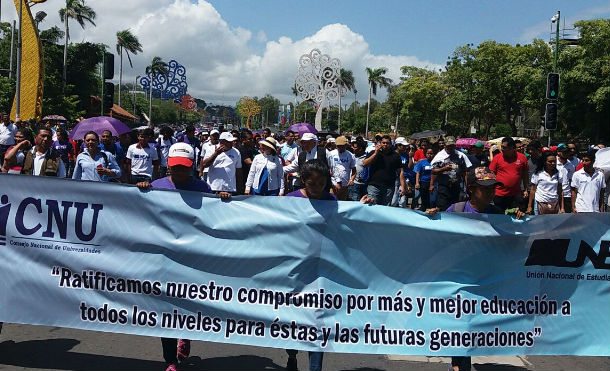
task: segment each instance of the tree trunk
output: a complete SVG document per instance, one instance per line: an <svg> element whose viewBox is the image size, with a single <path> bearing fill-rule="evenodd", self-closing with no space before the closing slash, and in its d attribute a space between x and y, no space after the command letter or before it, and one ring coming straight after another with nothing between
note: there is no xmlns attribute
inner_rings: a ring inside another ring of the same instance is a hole
<svg viewBox="0 0 610 371"><path fill-rule="evenodd" d="M68 10L66 7L66 11L64 15L65 19L64 21L65 35L64 53L63 58L63 84L62 91L65 96L65 89L67 82L67 59L68 37Z"/></svg>
<svg viewBox="0 0 610 371"><path fill-rule="evenodd" d="M368 139L369 118L370 112L370 108L372 89L372 84L373 83L369 82L369 93L368 97L367 114L366 121L365 134L365 138Z"/></svg>
<svg viewBox="0 0 610 371"><path fill-rule="evenodd" d="M122 53L122 47L119 48L120 52L120 61L119 76L119 80L118 99L118 106L122 107L121 106L121 96L122 78L122 64L123 60Z"/></svg>
<svg viewBox="0 0 610 371"><path fill-rule="evenodd" d="M150 76L149 87L149 96L150 94L149 101L149 123L151 127L152 125L152 86L154 77L154 73L151 72Z"/></svg>

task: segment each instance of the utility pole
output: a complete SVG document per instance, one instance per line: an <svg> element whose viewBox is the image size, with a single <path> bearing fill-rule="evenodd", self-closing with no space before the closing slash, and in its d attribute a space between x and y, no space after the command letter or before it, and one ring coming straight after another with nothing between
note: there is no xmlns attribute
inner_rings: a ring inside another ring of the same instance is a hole
<svg viewBox="0 0 610 371"><path fill-rule="evenodd" d="M13 22L11 32L11 45L10 52L9 73L9 78L13 80L14 75L13 70L14 47L14 39L16 28L16 22L14 19Z"/></svg>
<svg viewBox="0 0 610 371"><path fill-rule="evenodd" d="M555 47L554 50L554 63L553 72L557 73L558 71L558 64L559 42L559 32L560 16L560 12L558 9L556 16L554 17L553 18L556 23ZM549 129L548 134L548 145L550 148L551 144L551 132ZM545 121L546 119L546 111L545 113Z"/></svg>

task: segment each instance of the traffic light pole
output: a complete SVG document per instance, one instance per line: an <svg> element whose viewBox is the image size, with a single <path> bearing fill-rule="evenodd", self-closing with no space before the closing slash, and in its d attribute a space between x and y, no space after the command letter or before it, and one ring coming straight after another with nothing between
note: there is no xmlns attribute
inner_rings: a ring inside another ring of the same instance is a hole
<svg viewBox="0 0 610 371"><path fill-rule="evenodd" d="M554 66L553 70L554 72L558 72L558 63L559 41L559 32L560 16L560 12L558 9L557 13L555 42L554 59ZM549 129L548 134L549 132L548 139L548 145L550 148L551 144L551 132Z"/></svg>
<svg viewBox="0 0 610 371"><path fill-rule="evenodd" d="M105 65L105 57L103 57L102 60L102 66L100 75L101 81L101 86L100 105L101 111L100 116L104 116L104 86L105 81L104 77Z"/></svg>

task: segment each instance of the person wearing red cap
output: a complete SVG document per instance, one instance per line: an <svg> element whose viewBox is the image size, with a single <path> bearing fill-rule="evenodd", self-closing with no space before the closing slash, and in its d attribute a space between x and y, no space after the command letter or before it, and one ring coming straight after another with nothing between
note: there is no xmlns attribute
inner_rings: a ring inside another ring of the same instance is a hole
<svg viewBox="0 0 610 371"><path fill-rule="evenodd" d="M213 193L209 185L205 181L195 178L192 170L195 158L195 153L191 144L180 142L172 145L169 150L168 159L168 164L170 175L163 178L158 179L151 183L147 182L138 182L136 186L142 190L146 190L150 188L186 190L204 193ZM161 338L164 359L167 365L166 371L176 371L178 363L182 362L188 358L190 354L190 340L185 339ZM219 196L223 199L231 198L231 194L227 192L220 192Z"/></svg>

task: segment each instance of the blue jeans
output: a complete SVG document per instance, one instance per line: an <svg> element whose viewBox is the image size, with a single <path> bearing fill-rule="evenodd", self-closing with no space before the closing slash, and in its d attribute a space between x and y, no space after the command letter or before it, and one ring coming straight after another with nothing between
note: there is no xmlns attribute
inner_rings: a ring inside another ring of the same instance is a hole
<svg viewBox="0 0 610 371"><path fill-rule="evenodd" d="M400 182L397 180L395 184L394 192L390 206L404 208L407 206L407 196L405 195L400 195Z"/></svg>
<svg viewBox="0 0 610 371"><path fill-rule="evenodd" d="M353 201L360 201L361 198L365 195L367 191L367 187L366 184L360 184L354 183L353 185L348 188L348 200Z"/></svg>
<svg viewBox="0 0 610 371"><path fill-rule="evenodd" d="M374 185L368 185L367 190L368 196L374 199L377 205L381 205L390 206L394 192L394 187L382 187L384 186L379 187Z"/></svg>

